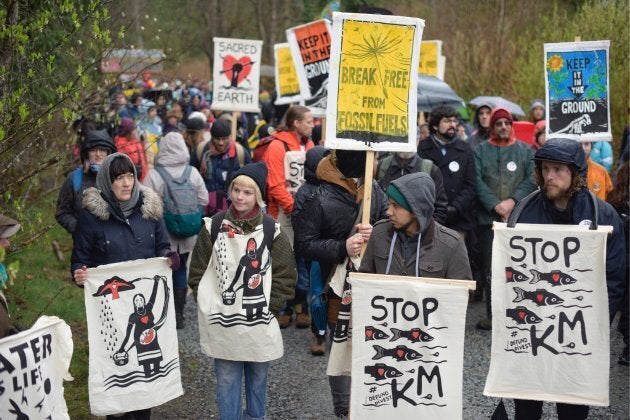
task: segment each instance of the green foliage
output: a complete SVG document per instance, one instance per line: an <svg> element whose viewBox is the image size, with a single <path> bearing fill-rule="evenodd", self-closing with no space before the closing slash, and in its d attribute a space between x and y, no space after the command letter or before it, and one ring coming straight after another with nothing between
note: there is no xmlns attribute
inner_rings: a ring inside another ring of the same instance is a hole
<svg viewBox="0 0 630 420"><path fill-rule="evenodd" d="M108 47L111 38L105 23L109 18L107 0L95 0L43 2L34 0L12 1L6 0L0 10L0 177L4 183L0 200L0 212L22 221L22 237L31 237L38 231L53 223L51 211L40 212L32 211L29 204L50 189L57 176L54 170L55 164L65 161L68 155L65 125L75 117L81 108L84 95L95 91L100 81L98 66L102 50Z"/></svg>
<svg viewBox="0 0 630 420"><path fill-rule="evenodd" d="M530 99L536 97L544 97L544 72L543 43L573 42L578 35L582 41L610 40L609 79L610 109L615 148L618 148L618 140L627 120L627 108L630 98L630 75L628 71L628 41L630 37L630 7L628 1L613 0L609 1L585 1L574 10L557 8L551 13L542 17L541 22L518 36L514 42L522 52L521 56L516 56L511 67L518 70L511 75L511 83L518 87L513 98L525 105ZM605 87L595 77L588 80L589 90L594 90L591 94L599 95L605 91ZM559 73L556 77L567 77Z"/></svg>

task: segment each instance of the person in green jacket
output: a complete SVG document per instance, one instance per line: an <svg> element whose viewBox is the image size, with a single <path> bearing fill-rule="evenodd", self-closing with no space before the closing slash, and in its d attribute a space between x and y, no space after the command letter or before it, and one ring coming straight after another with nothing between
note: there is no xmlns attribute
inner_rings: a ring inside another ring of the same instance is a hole
<svg viewBox="0 0 630 420"><path fill-rule="evenodd" d="M492 326L491 321L491 301L490 276L493 234L492 225L495 221L505 222L518 201L524 198L536 188L533 177L534 169L532 149L526 144L516 140L512 127L513 117L506 109L498 107L491 112L490 126L491 132L489 140L481 144L474 150L476 170L477 195L480 207L478 211L479 237L485 280L487 319L480 320L477 325L477 329L490 330Z"/></svg>

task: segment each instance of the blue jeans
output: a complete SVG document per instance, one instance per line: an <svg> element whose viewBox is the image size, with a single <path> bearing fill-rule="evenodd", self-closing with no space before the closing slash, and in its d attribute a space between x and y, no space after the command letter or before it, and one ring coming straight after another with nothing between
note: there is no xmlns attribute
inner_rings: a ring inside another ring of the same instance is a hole
<svg viewBox="0 0 630 420"><path fill-rule="evenodd" d="M220 420L265 419L267 385L270 362L253 362L233 361L221 359L215 359L215 369L217 380L216 394ZM243 380L243 372L245 377L246 411L242 411L241 389Z"/></svg>
<svg viewBox="0 0 630 420"><path fill-rule="evenodd" d="M180 288L187 289L187 260L190 253L179 254L180 261L180 265L179 269L172 272L173 288Z"/></svg>

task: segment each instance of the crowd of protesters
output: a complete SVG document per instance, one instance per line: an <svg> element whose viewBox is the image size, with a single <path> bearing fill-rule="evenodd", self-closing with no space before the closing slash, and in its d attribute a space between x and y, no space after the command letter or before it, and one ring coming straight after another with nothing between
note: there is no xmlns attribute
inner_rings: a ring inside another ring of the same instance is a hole
<svg viewBox="0 0 630 420"><path fill-rule="evenodd" d="M488 318L478 322L477 329L491 330L490 268L494 220L507 222L519 202L540 188L546 194L539 197L541 209L536 215L525 207L518 220L576 224L572 208L588 187L596 196L603 224L612 224L616 229L608 243L617 259L608 263L616 274L607 278L612 311L623 309L619 329L626 343L618 362L628 365L628 265L623 261L628 241L628 129L615 172L609 142L583 143L584 150L563 141L545 138L545 109L541 100L532 100L529 119L534 128L531 138L517 138L513 125L517 119L508 110L487 104L478 105L469 124L455 108L436 106L418 127L417 153L380 153L375 170L369 223L361 223L365 152L326 149L320 121L305 106L276 106L267 90L260 93L260 113L223 112L211 108L212 92L209 83L163 83L158 90L148 74L139 86L111 91L111 103L95 116L85 116L74 125L78 136L76 155L79 167L69 173L59 195L56 216L59 223L74 236L73 273L78 285L85 281L85 267L129 259L128 255L95 254L94 230L125 230L126 218L155 232L157 244L138 256L168 255L172 259L177 328L186 328L183 311L189 284L196 298L207 287L210 295L229 305L216 284L218 276L209 261L236 268L238 274L229 291L234 294L241 273L273 282L270 290L252 289L243 304L249 319L267 310L278 320L257 332L273 338L295 321L296 327L313 329L312 355L323 355L339 321L343 284L330 284L337 267L354 263L357 271L476 280L478 290L470 295L470 302L486 301ZM231 347L231 355L210 345L219 378L217 392L221 418L238 418L242 377L244 373L247 399L246 414L252 418L264 417L269 362L283 353L281 339L269 357L250 357L256 350L234 351L244 344L227 335L221 339ZM195 233L182 238L153 213L149 219L141 218L142 202L153 198L153 188L164 201L167 176L185 176L196 188L197 203L206 219ZM550 163L566 167L577 188L562 202L546 193ZM329 377L336 416L348 416L350 377ZM215 255L217 234L243 235L246 255ZM389 242L403 265L385 269L372 257ZM324 323L309 315L309 303L324 294L328 304ZM106 222L95 217L95 201L108 208L112 216ZM265 246L274 257L270 270L262 269ZM583 417L588 408L568 409L572 416ZM287 173L291 162L305 169L298 174ZM547 201L555 209L550 219L544 216ZM356 260L367 243L369 259ZM441 262L433 267L423 255L432 255ZM309 296L314 284L323 285L317 295ZM520 401L520 410L539 410ZM434 241L442 246L430 249ZM116 185L125 185L119 194Z"/></svg>

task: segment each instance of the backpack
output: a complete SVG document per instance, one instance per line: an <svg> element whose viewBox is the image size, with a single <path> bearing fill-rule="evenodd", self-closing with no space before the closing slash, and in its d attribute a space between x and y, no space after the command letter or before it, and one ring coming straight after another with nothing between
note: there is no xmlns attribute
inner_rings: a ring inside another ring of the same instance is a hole
<svg viewBox="0 0 630 420"><path fill-rule="evenodd" d="M164 196L164 214L163 216L168 232L175 236L184 238L198 234L202 225L202 207L198 205L197 191L194 185L190 182L191 166L188 164L182 175L177 178L172 177L164 167L156 165L155 169L165 182L166 190Z"/></svg>
<svg viewBox="0 0 630 420"><path fill-rule="evenodd" d="M206 156L209 158L209 150L210 144L209 144L211 140L206 140L199 143L197 146L195 151L197 159L200 163ZM235 142L236 153L239 164L241 167L245 165L245 149L239 142Z"/></svg>
<svg viewBox="0 0 630 420"><path fill-rule="evenodd" d="M263 213L263 230L264 240L269 253L271 253L273 244L273 240L275 229L275 219L268 215ZM211 221L211 240L212 244L214 244L218 236L219 231L221 227L226 212L222 211L212 216Z"/></svg>
<svg viewBox="0 0 630 420"><path fill-rule="evenodd" d="M252 160L254 163L262 160L265 153L268 147L273 140L277 140L281 141L284 145L285 151L289 151L289 147L286 142L278 138L274 137L274 134L269 136L265 137L259 141L255 148L253 153Z"/></svg>
<svg viewBox="0 0 630 420"><path fill-rule="evenodd" d="M72 183L74 192L77 193L80 191L82 185L83 179L83 167L79 167L72 171Z"/></svg>
<svg viewBox="0 0 630 420"><path fill-rule="evenodd" d="M391 165L394 156L395 155L391 154L382 159L380 163L376 178L377 181L380 181L384 177L388 170ZM419 171L426 173L430 175L431 170L433 165L433 163L430 159L426 159L422 158L421 166Z"/></svg>

